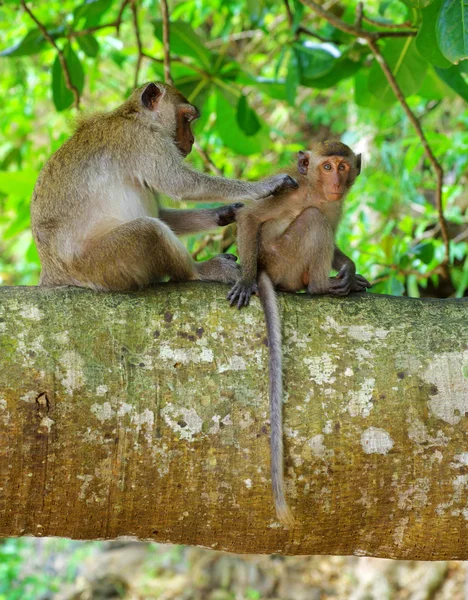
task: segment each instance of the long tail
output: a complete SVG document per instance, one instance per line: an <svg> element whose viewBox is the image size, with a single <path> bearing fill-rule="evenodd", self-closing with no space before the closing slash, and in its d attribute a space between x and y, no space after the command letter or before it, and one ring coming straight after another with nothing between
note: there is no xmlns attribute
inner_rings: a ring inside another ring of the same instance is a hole
<svg viewBox="0 0 468 600"><path fill-rule="evenodd" d="M282 373L282 353L281 324L277 301L273 284L266 271L261 271L258 280L258 290L265 317L269 352L270 415L271 425L270 441L271 449L271 473L274 501L278 518L283 525L292 528L295 522L285 497L284 472L282 412L283 398Z"/></svg>

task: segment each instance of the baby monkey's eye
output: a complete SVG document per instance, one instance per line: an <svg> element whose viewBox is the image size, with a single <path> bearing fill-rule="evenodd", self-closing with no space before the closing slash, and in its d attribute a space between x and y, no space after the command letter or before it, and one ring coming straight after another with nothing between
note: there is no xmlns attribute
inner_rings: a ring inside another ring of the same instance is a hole
<svg viewBox="0 0 468 600"><path fill-rule="evenodd" d="M341 163L338 168L340 169L338 170L345 170L345 165L342 163Z"/></svg>
<svg viewBox="0 0 468 600"><path fill-rule="evenodd" d="M328 171L332 169L331 164L329 163L327 163L323 165L323 168Z"/></svg>

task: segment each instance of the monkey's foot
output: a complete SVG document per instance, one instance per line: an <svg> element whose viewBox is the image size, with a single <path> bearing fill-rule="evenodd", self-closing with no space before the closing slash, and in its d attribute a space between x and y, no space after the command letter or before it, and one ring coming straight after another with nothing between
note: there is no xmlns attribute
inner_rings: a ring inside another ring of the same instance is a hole
<svg viewBox="0 0 468 600"><path fill-rule="evenodd" d="M363 276L353 273L354 269L351 270L346 264L340 270L338 274L334 277L329 278L329 293L336 296L343 296L347 295L351 292L359 292L366 291L366 288L370 288L371 284Z"/></svg>
<svg viewBox="0 0 468 600"><path fill-rule="evenodd" d="M236 221L237 212L245 205L240 202L234 204L223 206L217 209L217 226L225 226L232 223Z"/></svg>
<svg viewBox="0 0 468 600"><path fill-rule="evenodd" d="M247 306L249 303L251 294L257 293L258 287L256 282L247 282L242 280L238 280L227 295L227 299L232 306L237 303L237 308L240 309L244 306Z"/></svg>
<svg viewBox="0 0 468 600"><path fill-rule="evenodd" d="M235 283L239 280L240 274L240 266L236 263L237 257L232 254L222 254L203 262L195 263L198 275L198 279L204 281L212 281L224 283Z"/></svg>

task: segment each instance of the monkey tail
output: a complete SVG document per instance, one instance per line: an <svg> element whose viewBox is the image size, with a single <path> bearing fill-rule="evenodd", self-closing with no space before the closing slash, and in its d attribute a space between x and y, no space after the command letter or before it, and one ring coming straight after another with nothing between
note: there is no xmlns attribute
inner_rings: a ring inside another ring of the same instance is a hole
<svg viewBox="0 0 468 600"><path fill-rule="evenodd" d="M295 525L295 520L287 503L285 495L284 472L282 412L283 398L282 373L282 353L281 324L277 301L273 284L266 271L261 271L258 278L258 290L265 317L269 352L269 390L271 430L270 436L271 452L271 472L273 492L276 511L279 521L284 525L291 528Z"/></svg>

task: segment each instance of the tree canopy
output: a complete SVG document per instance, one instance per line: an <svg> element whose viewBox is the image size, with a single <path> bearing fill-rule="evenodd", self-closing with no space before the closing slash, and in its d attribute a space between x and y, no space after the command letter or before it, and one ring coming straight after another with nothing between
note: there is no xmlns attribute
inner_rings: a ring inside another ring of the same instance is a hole
<svg viewBox="0 0 468 600"><path fill-rule="evenodd" d="M124 100L136 84L169 78L202 112L195 129L197 146L189 159L196 167L229 176L258 179L290 163L297 151L317 140L340 138L364 155L364 169L347 202L345 219L339 234L339 245L357 262L359 270L375 281L373 291L402 295L464 296L468 286L466 211L468 198L463 189L468 161L468 82L468 18L463 11L463 0L371 0L363 6L355 2L320 4L310 0L191 0L160 2L152 0L56 0L27 3L23 0L9 0L0 7L1 66L4 103L0 115L0 283L7 284L36 284L40 266L29 228L29 202L35 180L46 159L70 136L76 114L111 109ZM236 246L232 227L212 233L187 237L188 249L200 259Z"/></svg>

